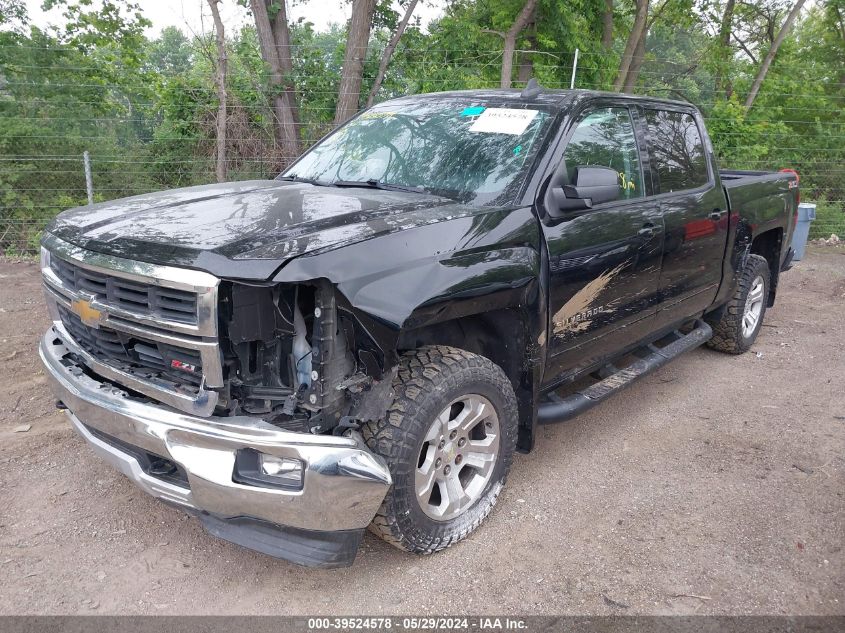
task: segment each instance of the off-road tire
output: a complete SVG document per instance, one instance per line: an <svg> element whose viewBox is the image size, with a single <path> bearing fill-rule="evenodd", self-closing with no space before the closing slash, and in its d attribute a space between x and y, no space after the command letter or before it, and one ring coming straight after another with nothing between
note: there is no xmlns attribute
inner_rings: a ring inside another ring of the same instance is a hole
<svg viewBox="0 0 845 633"><path fill-rule="evenodd" d="M384 458L392 475L393 483L370 526L372 532L397 548L419 554L429 554L445 548L463 539L473 532L492 510L504 485L515 451L518 422L517 402L511 383L501 369L487 358L456 348L444 346L426 346L402 355L394 387L395 399L383 420L368 423L362 427L362 435L369 448ZM455 399L470 393L482 395L492 404L499 419L499 452L490 479L476 501L452 520L440 521L430 518L421 508L415 493L414 477L425 435L437 415Z"/></svg>
<svg viewBox="0 0 845 633"><path fill-rule="evenodd" d="M715 319L708 319L713 329L713 336L706 344L713 349L730 354L740 354L748 351L755 341L762 326L766 311L770 280L770 271L768 262L764 257L752 254L748 256L745 266L740 276L737 288L728 303L719 310ZM742 322L745 311L746 301L754 280L759 276L764 280L764 295L761 312L756 326L749 336L744 335Z"/></svg>

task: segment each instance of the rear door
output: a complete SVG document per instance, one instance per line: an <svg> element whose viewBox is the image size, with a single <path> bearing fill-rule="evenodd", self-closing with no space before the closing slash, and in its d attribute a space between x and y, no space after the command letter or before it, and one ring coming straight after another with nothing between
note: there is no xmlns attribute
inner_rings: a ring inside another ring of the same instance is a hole
<svg viewBox="0 0 845 633"><path fill-rule="evenodd" d="M570 184L576 167L590 165L611 167L619 173L620 198L584 211L573 212L556 219L545 216L543 228L549 253L549 308L547 385L559 382L569 370L586 367L610 356L644 336L652 329L656 306L663 235L663 226L658 202L648 196L638 136L635 132L635 112L622 104L586 109L568 133L564 148L552 161L556 165L563 159Z"/></svg>
<svg viewBox="0 0 845 633"><path fill-rule="evenodd" d="M647 108L644 112L647 133L650 168L666 231L663 250L663 261L659 284L660 302L657 320L664 327L701 312L712 304L720 283L728 229L728 211L723 192L713 168L712 151L705 143L702 123L693 112L666 108Z"/></svg>

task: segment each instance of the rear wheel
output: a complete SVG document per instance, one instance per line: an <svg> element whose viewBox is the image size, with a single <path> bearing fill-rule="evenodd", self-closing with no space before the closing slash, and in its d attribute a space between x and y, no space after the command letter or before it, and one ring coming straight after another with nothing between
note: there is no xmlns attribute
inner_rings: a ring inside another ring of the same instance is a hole
<svg viewBox="0 0 845 633"><path fill-rule="evenodd" d="M500 368L484 357L451 347L429 346L404 354L395 384L396 398L384 420L369 423L361 429L369 448L386 458L394 482L371 526L371 530L398 548L422 554L438 551L468 536L491 511L505 482L515 448L518 419L516 399L510 382Z"/></svg>
<svg viewBox="0 0 845 633"><path fill-rule="evenodd" d="M764 257L757 255L749 255L733 297L720 311L717 321L711 323L714 333L713 338L707 343L711 348L731 354L739 354L748 350L755 341L762 326L768 299L770 274L768 262Z"/></svg>

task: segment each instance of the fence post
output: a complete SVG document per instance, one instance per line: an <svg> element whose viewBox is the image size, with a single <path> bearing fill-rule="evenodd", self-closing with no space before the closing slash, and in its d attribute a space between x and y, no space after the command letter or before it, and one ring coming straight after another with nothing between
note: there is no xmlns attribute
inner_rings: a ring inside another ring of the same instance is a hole
<svg viewBox="0 0 845 633"><path fill-rule="evenodd" d="M93 187L89 153L86 149L83 154L84 167L88 202L89 206L94 204L93 196Z"/></svg>
<svg viewBox="0 0 845 633"><path fill-rule="evenodd" d="M575 52L573 65L570 84L570 89L574 89L578 61L579 55L579 50L580 49L576 48Z"/></svg>

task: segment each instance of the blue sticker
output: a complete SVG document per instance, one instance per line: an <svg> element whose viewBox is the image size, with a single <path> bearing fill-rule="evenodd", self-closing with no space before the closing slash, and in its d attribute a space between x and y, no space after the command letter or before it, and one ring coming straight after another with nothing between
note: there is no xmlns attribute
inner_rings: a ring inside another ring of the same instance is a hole
<svg viewBox="0 0 845 633"><path fill-rule="evenodd" d="M522 146L520 145L519 145L514 148L513 153L514 155L518 155L520 154L522 150Z"/></svg>
<svg viewBox="0 0 845 633"><path fill-rule="evenodd" d="M460 116L475 116L479 115L484 112L485 108L484 106L474 106L472 107L466 107L460 114Z"/></svg>

